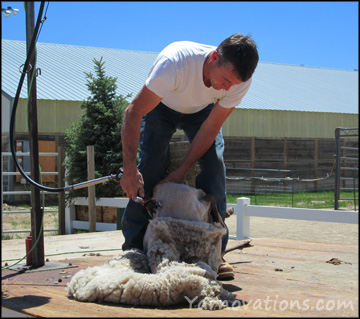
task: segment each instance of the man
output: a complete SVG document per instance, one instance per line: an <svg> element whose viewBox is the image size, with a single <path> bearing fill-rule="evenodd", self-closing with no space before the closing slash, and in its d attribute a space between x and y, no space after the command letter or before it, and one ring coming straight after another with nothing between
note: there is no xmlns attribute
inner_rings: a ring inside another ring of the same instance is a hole
<svg viewBox="0 0 360 319"><path fill-rule="evenodd" d="M256 45L251 38L240 34L234 34L225 40L217 47L186 41L175 42L166 47L158 56L151 69L145 84L125 111L122 132L123 154L123 164L124 172L120 184L130 199L122 220L122 228L125 239L123 250L134 248L143 249L142 244L149 218L144 208L133 201L136 196L148 198L152 196L152 190L156 184L163 181L179 183L183 183L187 172L195 162L199 161L200 172L195 181L196 187L215 197L220 216L225 220L226 206L225 167L223 158L224 144L221 129L223 123L248 91L253 73L258 63L258 54ZM180 167L166 176L166 169L168 162L167 154L169 143L176 129L183 129L191 144L190 148ZM233 267L224 261L219 270L219 279L233 276ZM222 249L224 252L228 239L228 234L223 237ZM140 143L139 167L136 166L136 159L139 142Z"/></svg>

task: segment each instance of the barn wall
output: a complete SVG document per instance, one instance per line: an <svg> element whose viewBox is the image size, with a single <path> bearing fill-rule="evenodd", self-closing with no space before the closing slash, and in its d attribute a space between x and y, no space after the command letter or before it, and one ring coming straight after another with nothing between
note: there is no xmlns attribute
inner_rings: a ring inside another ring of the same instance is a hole
<svg viewBox="0 0 360 319"><path fill-rule="evenodd" d="M267 110L254 110L237 108L231 114L223 126L223 135L229 137L286 138L334 138L336 127L358 127L358 114L330 113L305 112ZM80 106L82 102L76 101L38 100L38 117L39 133L44 134L49 134L62 133L79 117L82 112ZM16 132L22 133L28 132L27 125L26 99L20 99L16 117ZM178 131L175 136L183 136L182 131Z"/></svg>
<svg viewBox="0 0 360 319"><path fill-rule="evenodd" d="M330 113L308 112L282 111L272 110L255 110L236 108L223 125L223 136L278 138L334 138L335 134L336 127L358 127L358 114Z"/></svg>
<svg viewBox="0 0 360 319"><path fill-rule="evenodd" d="M78 101L40 100L39 100L37 101L38 123L38 128L39 134L46 134L55 136L56 133L64 133L64 130L70 128L70 124L78 119L78 118L82 113L80 106L82 102ZM27 117L27 100L20 98L16 113L16 132L21 133L28 132Z"/></svg>
<svg viewBox="0 0 360 319"><path fill-rule="evenodd" d="M245 176L249 172L238 170L242 168L264 170L289 170L298 172L300 178L319 178L333 166L335 150L335 127L358 127L358 114L297 112L239 109L235 109L223 126L223 134L226 140L225 159L228 170L228 175L235 176ZM46 141L51 141L58 146L65 146L64 131L82 114L79 101L68 101L38 100L38 110L39 140ZM16 139L28 140L26 100L20 99L16 117ZM176 151L172 145L174 166L182 159L187 148L182 145L178 145ZM314 182L310 188L317 191L319 188L334 187ZM177 132L172 140L177 141L185 140L182 130ZM5 131L3 135L2 151L8 151L8 143ZM189 174L189 184L193 185L193 179L196 174L196 166ZM276 176L272 173L265 171L258 173L267 176ZM277 173L276 177L286 177L286 173ZM251 171L254 178L258 171Z"/></svg>

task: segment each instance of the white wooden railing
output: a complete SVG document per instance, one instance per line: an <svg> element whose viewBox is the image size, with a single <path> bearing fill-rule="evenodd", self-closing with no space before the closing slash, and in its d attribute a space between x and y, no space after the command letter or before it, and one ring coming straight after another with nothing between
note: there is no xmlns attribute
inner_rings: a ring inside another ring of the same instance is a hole
<svg viewBox="0 0 360 319"><path fill-rule="evenodd" d="M359 215L357 211L347 211L298 208L274 207L250 205L250 198L237 198L237 204L228 204L227 207L233 207L235 215L237 219L236 224L236 236L229 236L230 238L239 240L251 238L250 229L250 217L255 216L259 217L289 219L314 221L358 224ZM70 207L66 207L65 211L66 213L65 221L66 225L66 234L72 233L74 229L80 229L89 230L89 221L76 221L75 205L88 205L88 198L77 198ZM125 208L129 200L128 198L101 198L96 201L96 206L107 206L112 207ZM116 224L110 223L104 223L96 222L96 231L105 231L116 230Z"/></svg>
<svg viewBox="0 0 360 319"><path fill-rule="evenodd" d="M345 223L358 224L359 216L358 211L347 211L331 210L298 208L278 207L274 207L250 205L250 198L237 198L237 203L227 205L234 208L234 213L237 217L236 234L236 239L244 239L251 238L250 231L250 217L253 216L269 218L274 218L289 219L326 222Z"/></svg>
<svg viewBox="0 0 360 319"><path fill-rule="evenodd" d="M70 206L66 206L65 211L65 233L69 234L73 233L75 229L89 230L89 221L82 221L76 220L76 216L75 205L81 205L88 206L88 198L75 198ZM129 200L128 198L122 198L101 198L96 201L96 206L104 206L121 208L125 208ZM96 222L96 231L107 231L116 230L117 225L114 223L108 223Z"/></svg>

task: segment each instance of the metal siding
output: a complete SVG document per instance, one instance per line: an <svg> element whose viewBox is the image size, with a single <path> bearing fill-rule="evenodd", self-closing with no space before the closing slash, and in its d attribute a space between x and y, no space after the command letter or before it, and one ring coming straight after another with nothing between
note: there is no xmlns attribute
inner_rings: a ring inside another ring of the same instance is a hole
<svg viewBox="0 0 360 319"><path fill-rule="evenodd" d="M77 120L79 117L83 112L84 111L80 108L81 102L75 101L56 101L57 105L61 107L57 107L56 112L56 119L58 118L62 118L61 123L61 125L58 124L58 132L65 132L63 131L70 128L70 124ZM62 112L60 111L63 110Z"/></svg>
<svg viewBox="0 0 360 319"><path fill-rule="evenodd" d="M28 132L27 115L28 114L27 107L27 100L23 99L19 99L19 100L16 112L15 123L15 131L18 132Z"/></svg>
<svg viewBox="0 0 360 319"><path fill-rule="evenodd" d="M264 110L235 109L223 125L223 136L257 137L280 138L286 137L323 138L334 138L335 127L358 127L358 115L347 114L304 112L270 111ZM70 124L79 118L82 111L80 107L81 102L75 101L62 101L38 100L38 124L40 133L63 133L65 129L70 128ZM16 119L16 132L28 132L27 123L26 99L20 99ZM183 135L182 131L177 131L177 134Z"/></svg>
<svg viewBox="0 0 360 319"><path fill-rule="evenodd" d="M38 129L39 133L46 134L64 133L64 130L70 128L70 124L78 119L78 118L83 111L80 107L81 103L82 102L76 101L41 100L37 100L38 116ZM28 132L27 117L27 100L23 99L20 99L17 109L16 116L16 124L15 129L17 133L24 133Z"/></svg>
<svg viewBox="0 0 360 319"><path fill-rule="evenodd" d="M10 128L10 124L9 126L10 121L11 101L7 96L3 95L1 97L1 125L2 133L8 133Z"/></svg>
<svg viewBox="0 0 360 319"><path fill-rule="evenodd" d="M285 137L322 138L334 138L335 127L358 127L358 119L357 115L349 114L323 113L315 112L277 111L240 109L235 109L223 125L223 134L227 136L281 138Z"/></svg>
<svg viewBox="0 0 360 319"><path fill-rule="evenodd" d="M55 132L64 133L64 130L69 129L71 123L77 120L80 115L84 111L80 108L81 102L75 101L54 101L48 100L46 101L40 101L39 106L39 110L42 111L39 116L39 132L44 133L48 133ZM52 109L50 114L49 106Z"/></svg>
<svg viewBox="0 0 360 319"><path fill-rule="evenodd" d="M39 100L38 105L39 115L39 133L49 134L53 132L65 133L63 131L69 128L71 123L77 120L79 115L84 111L80 108L81 102L75 101L69 101L47 100Z"/></svg>

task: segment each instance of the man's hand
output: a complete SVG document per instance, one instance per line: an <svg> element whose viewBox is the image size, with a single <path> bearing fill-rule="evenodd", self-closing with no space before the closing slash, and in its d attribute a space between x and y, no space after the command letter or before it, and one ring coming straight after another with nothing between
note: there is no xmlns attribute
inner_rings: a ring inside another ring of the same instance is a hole
<svg viewBox="0 0 360 319"><path fill-rule="evenodd" d="M121 134L122 135L123 155L123 165L124 173L119 184L126 193L128 197L134 200L136 196L144 197L145 194L144 189L144 183L142 175L137 169L136 164L136 157L138 149L140 133L140 127L143 116L152 110L160 103L161 99L144 85L134 99L125 110Z"/></svg>
<svg viewBox="0 0 360 319"><path fill-rule="evenodd" d="M143 178L141 173L137 170L135 173L131 173L124 171L120 181L120 185L122 188L126 193L128 198L134 200L136 196L139 196L143 198L145 196L144 187L144 183Z"/></svg>
<svg viewBox="0 0 360 319"><path fill-rule="evenodd" d="M172 182L180 184L185 184L185 175L179 170L181 169L177 169L177 170L171 172L166 178L161 181L160 182L159 184L168 182Z"/></svg>
<svg viewBox="0 0 360 319"><path fill-rule="evenodd" d="M206 120L205 120L200 129L195 136L190 146L189 150L181 164L179 168L172 172L163 180L159 183L169 182L173 182L183 184L187 173L194 163L197 161L207 152L214 141L221 128L222 125L234 108L224 108L217 103L214 107Z"/></svg>

